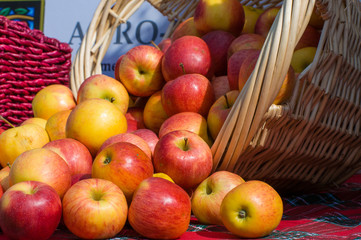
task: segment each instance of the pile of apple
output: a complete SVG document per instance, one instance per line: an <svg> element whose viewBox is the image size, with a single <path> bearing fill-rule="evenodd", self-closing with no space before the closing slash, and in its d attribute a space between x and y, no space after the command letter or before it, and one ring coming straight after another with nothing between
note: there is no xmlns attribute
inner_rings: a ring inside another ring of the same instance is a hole
<svg viewBox="0 0 361 240"><path fill-rule="evenodd" d="M202 223L223 225L231 232L241 237L252 238L266 236L275 229L281 220L283 209L281 197L271 186L264 182L256 180L244 181L241 176L227 171L212 172L213 164L211 147L239 93L252 72L266 37L279 8L272 8L264 10L242 5L236 0L200 0L193 16L179 24L170 38L165 39L157 46L141 45L133 48L117 60L114 77L98 74L85 78L75 95L66 85L49 85L38 92L32 102L33 116L18 126L13 126L0 134L0 197L0 228L10 238L48 239L58 227L65 227L80 238L91 239L111 238L121 231L127 221L133 229L144 237L156 239L170 239L179 237L187 230L192 213ZM310 23L294 52L294 57L283 86L274 103L281 104L289 98L292 93L296 77L313 59L320 35L319 30L322 26L322 20L315 10Z"/></svg>

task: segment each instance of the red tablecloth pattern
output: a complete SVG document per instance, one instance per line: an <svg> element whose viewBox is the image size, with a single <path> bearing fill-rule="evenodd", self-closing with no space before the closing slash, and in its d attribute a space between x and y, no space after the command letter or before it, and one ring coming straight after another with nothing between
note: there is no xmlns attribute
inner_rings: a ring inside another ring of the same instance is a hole
<svg viewBox="0 0 361 240"><path fill-rule="evenodd" d="M304 240L308 239L317 240L336 240L343 239L352 240L361 239L361 174L352 177L340 187L332 189L326 192L304 194L286 197L283 198L284 204L284 212L282 220L278 227L268 236L261 239L291 239ZM193 215L187 233L184 233L179 239L209 240L222 239L237 239L237 237L229 232L225 227L216 225L201 225ZM123 230L115 237L111 240L128 239L134 239L138 240L143 239L140 235L133 231L129 226L125 226ZM51 240L79 239L65 229L59 229L52 235ZM8 240L7 237L0 235L0 240Z"/></svg>

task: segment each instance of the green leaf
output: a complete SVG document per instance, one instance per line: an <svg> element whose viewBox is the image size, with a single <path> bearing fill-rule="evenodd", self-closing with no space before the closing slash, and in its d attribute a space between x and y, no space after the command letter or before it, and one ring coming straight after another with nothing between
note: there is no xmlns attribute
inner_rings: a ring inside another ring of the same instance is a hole
<svg viewBox="0 0 361 240"><path fill-rule="evenodd" d="M9 7L5 8L4 8L0 10L0 15L4 16L8 16L10 12L11 8Z"/></svg>
<svg viewBox="0 0 361 240"><path fill-rule="evenodd" d="M28 13L28 9L24 8L17 8L14 10L16 14L22 15L26 15Z"/></svg>

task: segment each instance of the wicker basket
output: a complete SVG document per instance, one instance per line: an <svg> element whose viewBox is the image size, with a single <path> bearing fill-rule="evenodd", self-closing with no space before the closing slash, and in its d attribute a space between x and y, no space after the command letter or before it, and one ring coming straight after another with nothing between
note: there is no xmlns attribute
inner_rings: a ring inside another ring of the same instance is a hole
<svg viewBox="0 0 361 240"><path fill-rule="evenodd" d="M33 117L31 102L36 93L45 86L52 84L61 84L69 86L71 65L71 54L72 50L69 45L65 43L61 43L55 39L46 37L40 30L31 30L27 25L20 22L10 20L0 15L0 114L14 125L18 125L28 118ZM0 119L0 127L6 129L11 127Z"/></svg>
<svg viewBox="0 0 361 240"><path fill-rule="evenodd" d="M361 140L360 136L361 96L361 31L361 3L357 0L312 0L306 1L278 0L240 0L242 4L256 6L266 9L275 6L282 7L269 33L255 68L247 83L241 92L227 120L212 147L214 159L214 171L227 170L237 173L246 179L260 179L269 183L281 192L301 192L324 189L339 185L361 168ZM75 94L82 81L92 74L101 73L100 65L116 27L127 19L144 2L139 0L121 1L102 0L97 9L88 31L73 64L71 79L71 86ZM321 12L325 22L316 55L312 64L299 75L294 93L291 99L283 105L271 105L278 92L288 69L295 46L308 24L314 5ZM169 19L171 25L165 37L169 35L177 24L193 14L197 1L171 0L148 0L151 4Z"/></svg>

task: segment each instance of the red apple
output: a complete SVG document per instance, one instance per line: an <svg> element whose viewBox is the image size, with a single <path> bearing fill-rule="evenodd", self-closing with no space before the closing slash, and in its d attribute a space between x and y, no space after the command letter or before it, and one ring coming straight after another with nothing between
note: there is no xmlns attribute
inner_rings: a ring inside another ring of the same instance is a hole
<svg viewBox="0 0 361 240"><path fill-rule="evenodd" d="M174 41L168 49L164 54L162 61L162 72L165 80L169 81L174 79L185 74L197 73L206 76L210 70L211 64L211 57L209 49L205 41L198 37L194 36L184 36Z"/></svg>
<svg viewBox="0 0 361 240"><path fill-rule="evenodd" d="M149 45L140 45L132 48L126 53L124 55L119 65L119 76L120 80L126 88L129 93L135 96L146 97L161 89L164 84L164 80L161 69L161 62L163 57L163 53L161 50Z"/></svg>
<svg viewBox="0 0 361 240"><path fill-rule="evenodd" d="M215 74L216 76L225 75L227 72L227 52L229 47L236 37L230 33L226 31L218 30L216 30L214 31L209 32L202 36L202 38L206 43L208 46L211 56L211 70L210 72Z"/></svg>
<svg viewBox="0 0 361 240"><path fill-rule="evenodd" d="M127 124L128 128L127 127L127 132L131 132L137 129L141 128L145 128L145 126L143 118L143 114L144 108L142 107L130 107L132 108L128 108L128 110L125 116L127 120Z"/></svg>
<svg viewBox="0 0 361 240"><path fill-rule="evenodd" d="M93 159L89 151L84 144L74 139L67 138L52 141L43 146L43 148L51 150L56 153L63 158L70 168L71 174L73 176L77 174L91 174L91 171Z"/></svg>
<svg viewBox="0 0 361 240"><path fill-rule="evenodd" d="M25 181L16 184L9 188L4 194L0 200L0 226L4 234L8 237L12 239L44 240L49 239L56 229L60 222L62 213L62 203L56 191L47 184L36 181Z"/></svg>
<svg viewBox="0 0 361 240"><path fill-rule="evenodd" d="M266 38L271 27L280 9L279 7L272 7L267 9L262 13L260 14L255 25L255 33L260 35Z"/></svg>
<svg viewBox="0 0 361 240"><path fill-rule="evenodd" d="M0 128L0 134L6 130L1 127Z"/></svg>
<svg viewBox="0 0 361 240"><path fill-rule="evenodd" d="M78 182L84 179L88 179L91 178L91 173L89 174L76 174L72 176L72 180L71 183L72 181L71 185L73 185Z"/></svg>
<svg viewBox="0 0 361 240"><path fill-rule="evenodd" d="M98 152L99 153L105 148L112 144L116 143L117 142L126 142L131 143L135 145L141 149L149 158L152 158L152 153L150 148L147 142L142 138L132 133L121 133L123 134L118 134L113 136L109 138L103 143Z"/></svg>
<svg viewBox="0 0 361 240"><path fill-rule="evenodd" d="M121 55L117 60L115 64L114 74L114 78L119 81L120 81L119 74L119 66L124 55Z"/></svg>
<svg viewBox="0 0 361 240"><path fill-rule="evenodd" d="M228 61L227 78L228 76L229 85L231 90L238 90L240 89L240 82L239 77L241 69L244 64L246 68L250 64L249 59L257 59L259 55L260 51L261 50L255 49L243 49L245 50L240 50L232 55L229 59ZM243 84L242 87L244 86L245 82L243 81L248 79L249 78L245 79L242 79L241 83ZM255 66L252 66L252 71L254 67Z"/></svg>
<svg viewBox="0 0 361 240"><path fill-rule="evenodd" d="M132 133L144 139L147 143L151 150L153 156L154 153L154 150L155 146L159 140L159 139L156 133L149 129L138 129L132 132Z"/></svg>
<svg viewBox="0 0 361 240"><path fill-rule="evenodd" d="M191 204L188 194L180 187L174 183L165 179L157 177L150 177L140 183L135 193L129 208L128 220L132 228L137 232L146 238L159 239L174 239L180 237L188 228L190 222L191 210Z"/></svg>
<svg viewBox="0 0 361 240"><path fill-rule="evenodd" d="M215 100L217 100L217 99L225 94L230 91L230 88L228 79L227 75L223 75L225 76L221 76L213 77L211 81L211 82L214 92L215 96Z"/></svg>
<svg viewBox="0 0 361 240"><path fill-rule="evenodd" d="M85 79L80 86L78 90L77 99L77 104L78 104L88 99L93 98L99 98L104 99L112 103L119 108L120 111L124 114L126 113L128 108L129 102L129 95L126 89L122 83L113 78L103 74L95 74Z"/></svg>
<svg viewBox="0 0 361 240"><path fill-rule="evenodd" d="M70 169L68 165L61 156L54 152L48 149L42 148L37 148L35 149L29 150L23 153L15 160L10 169L9 176L9 185L10 187L20 182L27 181L39 181L47 184L54 188L60 197L62 198L71 185L71 173Z"/></svg>
<svg viewBox="0 0 361 240"><path fill-rule="evenodd" d="M297 44L295 48L295 51L302 48L309 47L313 47L317 48L321 34L320 31L313 27L309 25L308 25L305 30Z"/></svg>
<svg viewBox="0 0 361 240"><path fill-rule="evenodd" d="M192 211L199 221L204 224L210 224L223 225L222 220L220 214L220 207L224 197L231 190L235 187L245 182L242 177L234 173L227 171L217 171L211 175L200 184L198 186L194 192L192 196L191 202L192 206Z"/></svg>
<svg viewBox="0 0 361 240"><path fill-rule="evenodd" d="M128 142L118 142L108 146L98 153L94 160L92 170L92 178L99 178L108 180L116 184L123 192L129 204L134 192L140 182L147 178L152 176L154 172L152 161L140 148L133 144Z"/></svg>
<svg viewBox="0 0 361 240"><path fill-rule="evenodd" d="M159 49L164 53L168 49L172 42L171 38L166 38L162 40L161 40L159 44L158 45Z"/></svg>
<svg viewBox="0 0 361 240"><path fill-rule="evenodd" d="M158 134L160 138L172 131L179 130L187 130L193 132L197 134L210 146L212 145L212 139L209 137L208 132L208 128L206 118L201 115L197 113L193 112L183 112L174 115L170 117L162 124Z"/></svg>
<svg viewBox="0 0 361 240"><path fill-rule="evenodd" d="M256 49L261 50L263 46L265 39L266 38L258 34L252 33L243 33L233 40L229 47L227 51L227 59L228 59L236 52L246 49Z"/></svg>
<svg viewBox="0 0 361 240"><path fill-rule="evenodd" d="M163 107L168 116L171 116L178 113L183 112L195 112L201 114L202 116L206 116L211 106L215 100L213 87L208 79L202 75L198 74L187 74L180 76L173 80L166 83L162 90L162 94L161 99Z"/></svg>
<svg viewBox="0 0 361 240"><path fill-rule="evenodd" d="M155 171L164 173L171 177L176 184L187 190L194 188L201 182L208 177L211 172L213 164L212 152L207 143L200 137L196 134L192 132L184 130L177 130L169 133L160 138L155 148L153 160Z"/></svg>
<svg viewBox="0 0 361 240"><path fill-rule="evenodd" d="M194 20L196 28L200 33L204 34L211 31L216 30L222 30L227 31L231 33L235 36L237 36L242 32L244 25L245 20L245 16L243 8L241 3L237 0L200 0L197 5L194 14Z"/></svg>
<svg viewBox="0 0 361 240"><path fill-rule="evenodd" d="M70 188L65 195L62 202L63 206L63 219L66 226L73 234L83 239L108 239L113 237L122 230L126 222L128 210L128 206L123 192L112 182L106 180L93 178L79 181Z"/></svg>
<svg viewBox="0 0 361 240"><path fill-rule="evenodd" d="M10 167L8 166L6 166L0 170L0 186L4 192L5 191L9 188L9 177Z"/></svg>
<svg viewBox="0 0 361 240"><path fill-rule="evenodd" d="M173 42L177 39L184 36L195 36L200 37L202 36L197 30L195 26L194 19L194 17L189 17L189 18L180 23L174 30L171 36L171 41Z"/></svg>
<svg viewBox="0 0 361 240"><path fill-rule="evenodd" d="M227 93L218 99L216 101L212 106L209 111L207 118L207 122L209 131L213 139L216 139L225 121L231 110L231 109L235 102L239 94L239 90L232 90Z"/></svg>

